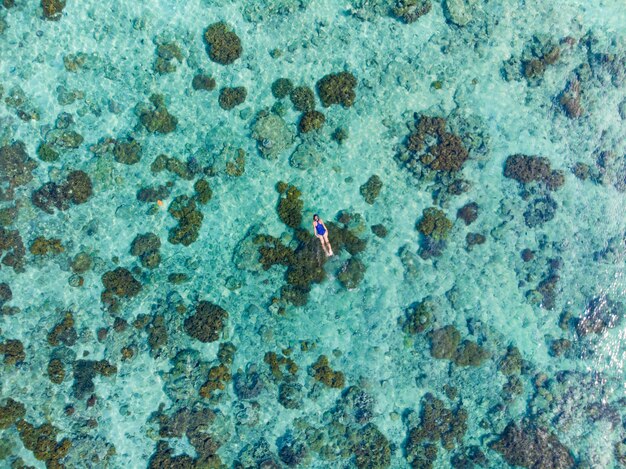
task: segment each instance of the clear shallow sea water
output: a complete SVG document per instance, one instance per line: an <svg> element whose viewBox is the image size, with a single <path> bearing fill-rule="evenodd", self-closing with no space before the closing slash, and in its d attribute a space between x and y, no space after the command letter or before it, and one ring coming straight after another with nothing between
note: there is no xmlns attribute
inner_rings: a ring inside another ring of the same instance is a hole
<svg viewBox="0 0 626 469"><path fill-rule="evenodd" d="M0 384L0 467L430 467L617 467L626 464L624 372L624 194L626 186L626 11L620 1L424 1L426 14L407 24L385 0L238 2L68 2L55 20L46 19L39 1L6 0L0 8L0 350L4 356ZM452 160L467 150L467 158L456 171L435 170L427 158L438 144L432 133L423 140L427 150L409 150L409 136L429 117L445 118L445 141L462 143L450 151ZM291 278L282 264L263 269L254 239L257 233L281 239L299 283L322 269L325 279L308 284L295 305L281 289ZM326 116L322 128L304 134L298 127L302 112L272 94L272 84L281 76L314 91L315 108ZM229 65L211 60L203 33L216 22L225 22L241 41L241 54ZM326 107L316 85L325 75L348 71L354 78L354 102ZM193 234L188 245L171 243L179 196L197 197L188 220ZM279 214L279 180L294 186L302 193L290 212L307 236L284 224ZM316 212L327 222L336 255L326 260L312 233L311 217ZM218 104L222 87L246 87L246 101L227 111ZM158 114L152 128L140 112L159 93L175 124ZM436 206L441 235L428 232L422 210ZM369 202L359 188L376 174L383 186ZM211 188L211 199L201 204L193 185L203 179ZM532 156L530 166L507 173L513 155ZM212 90L195 89L192 83L198 73L216 80ZM367 243L341 245L336 233L348 231ZM474 202L478 216L468 224L456 213ZM75 187L67 182L75 170L85 175ZM177 158L157 172L160 155ZM275 118L260 130L264 110ZM159 194L147 198L145 189L161 187ZM373 233L376 225L385 225L386 237ZM186 274L186 281L177 284L170 274ZM41 144L58 154L45 156Z"/></svg>

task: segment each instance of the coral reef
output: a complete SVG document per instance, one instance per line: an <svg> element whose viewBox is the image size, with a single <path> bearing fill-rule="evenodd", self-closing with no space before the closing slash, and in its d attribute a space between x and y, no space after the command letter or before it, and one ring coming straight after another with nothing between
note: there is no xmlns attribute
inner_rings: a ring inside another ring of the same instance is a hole
<svg viewBox="0 0 626 469"><path fill-rule="evenodd" d="M373 234L380 238L386 238L388 231L385 225L381 224L371 225L371 230Z"/></svg>
<svg viewBox="0 0 626 469"><path fill-rule="evenodd" d="M457 217L464 221L465 225L469 225L475 221L478 217L478 210L479 208L477 202L469 202L460 208L457 212Z"/></svg>
<svg viewBox="0 0 626 469"><path fill-rule="evenodd" d="M241 56L242 52L242 47L240 38L230 28L225 22L217 22L209 26L204 33L204 38L207 48L207 52L211 60L217 63L224 65L231 64Z"/></svg>
<svg viewBox="0 0 626 469"><path fill-rule="evenodd" d="M295 110L303 113L313 111L315 106L315 96L313 91L309 87L305 86L299 86L293 88L290 93L289 96Z"/></svg>
<svg viewBox="0 0 626 469"><path fill-rule="evenodd" d="M4 405L0 405L0 430L4 430L12 426L16 422L24 417L26 412L25 410L25 406L20 402L8 397L5 402Z"/></svg>
<svg viewBox="0 0 626 469"><path fill-rule="evenodd" d="M181 64L184 59L184 57L179 45L175 42L170 42L166 43L158 44L156 49L157 57L153 67L155 72L162 74L172 73L172 72L176 71L176 61Z"/></svg>
<svg viewBox="0 0 626 469"><path fill-rule="evenodd" d="M280 384L279 388L278 401L281 405L287 409L297 409L301 407L303 402L304 392L303 386L298 383L285 382Z"/></svg>
<svg viewBox="0 0 626 469"><path fill-rule="evenodd" d="M124 299L136 296L141 290L141 283L134 278L130 271L122 267L118 267L112 271L108 271L102 275L101 279L105 289L101 294L101 302L108 308L110 312L117 312L120 306L119 299Z"/></svg>
<svg viewBox="0 0 626 469"><path fill-rule="evenodd" d="M171 188L165 185L159 185L161 186L142 187L137 193L137 200L144 202L151 203L155 203L159 200L163 200L168 198L171 193Z"/></svg>
<svg viewBox="0 0 626 469"><path fill-rule="evenodd" d="M358 439L354 449L356 468L363 469L381 469L390 467L391 459L391 446L387 439L373 423L368 423L359 430L357 434Z"/></svg>
<svg viewBox="0 0 626 469"><path fill-rule="evenodd" d="M53 214L55 209L62 211L67 210L73 204L82 204L88 201L93 193L93 188L91 180L85 171L76 170L69 173L65 182L59 185L53 182L48 182L31 194L31 200L34 205L49 214Z"/></svg>
<svg viewBox="0 0 626 469"><path fill-rule="evenodd" d="M498 364L499 371L508 376L516 374L520 374L522 369L523 361L521 354L518 348L512 345L509 345L506 353L503 357Z"/></svg>
<svg viewBox="0 0 626 469"><path fill-rule="evenodd" d="M37 256L44 256L48 254L58 254L62 253L66 249L61 245L61 240L57 238L53 238L47 239L42 236L38 236L40 237L35 238L29 248L30 253Z"/></svg>
<svg viewBox="0 0 626 469"><path fill-rule="evenodd" d="M301 133L307 133L312 131L319 130L323 125L325 121L325 117L323 113L315 110L311 110L303 113L298 124L298 128Z"/></svg>
<svg viewBox="0 0 626 469"><path fill-rule="evenodd" d="M345 384L345 377L343 373L339 371L335 371L331 369L328 359L325 355L320 355L315 363L311 367L311 373L314 379L322 383L328 387L342 389Z"/></svg>
<svg viewBox="0 0 626 469"><path fill-rule="evenodd" d="M420 220L417 225L417 230L423 235L437 241L445 241L451 231L453 224L446 216L444 212L434 207L430 207L423 210L422 218Z"/></svg>
<svg viewBox="0 0 626 469"><path fill-rule="evenodd" d="M138 234L133 241L131 245L130 254L139 257L143 267L153 269L157 267L160 263L161 257L159 251L161 244L159 237L153 233L146 233L144 234Z"/></svg>
<svg viewBox="0 0 626 469"><path fill-rule="evenodd" d="M342 265L337 274L337 278L344 288L351 290L357 288L363 279L366 269L365 264L356 257L351 257Z"/></svg>
<svg viewBox="0 0 626 469"><path fill-rule="evenodd" d="M75 344L78 337L76 330L74 327L74 318L72 312L68 311L61 322L55 325L53 329L49 333L47 337L48 343L53 346L57 346L61 343L64 345L71 347Z"/></svg>
<svg viewBox="0 0 626 469"><path fill-rule="evenodd" d="M448 325L438 329L431 331L428 335L430 342L430 351L432 358L452 360L458 366L479 366L490 357L490 353L485 349L479 345L468 340L461 341L461 336L458 330L452 325Z"/></svg>
<svg viewBox="0 0 626 469"><path fill-rule="evenodd" d="M621 302L617 302L603 296L599 296L591 299L586 306L584 314L576 321L576 331L579 337L583 337L592 334L601 334L606 330L618 326L623 319L625 310L624 306Z"/></svg>
<svg viewBox="0 0 626 469"><path fill-rule="evenodd" d="M527 184L531 182L542 182L550 190L558 189L564 182L564 172L557 170L552 170L549 160L545 157L516 154L508 157L505 163L504 176L515 180L523 184Z"/></svg>
<svg viewBox="0 0 626 469"><path fill-rule="evenodd" d="M173 244L181 244L184 246L188 246L197 240L204 216L196 207L195 199L184 195L180 195L173 200L168 209L169 213L178 221L178 225L169 231L168 241Z"/></svg>
<svg viewBox="0 0 626 469"><path fill-rule="evenodd" d="M220 91L218 102L220 107L225 110L231 110L245 102L247 96L247 92L246 87L240 86L238 87L223 87Z"/></svg>
<svg viewBox="0 0 626 469"><path fill-rule="evenodd" d="M556 469L574 468L574 460L569 449L564 446L554 434L546 430L527 423L517 424L511 421L503 431L498 440L490 444L491 449L501 454L508 464L529 468L549 467Z"/></svg>
<svg viewBox="0 0 626 469"><path fill-rule="evenodd" d="M116 140L113 149L114 160L122 164L131 165L136 164L141 160L142 148L138 141L128 138L130 139Z"/></svg>
<svg viewBox="0 0 626 469"><path fill-rule="evenodd" d="M203 398L208 399L215 397L215 391L224 391L227 383L231 381L231 376L229 368L223 364L219 364L209 369L208 377L207 380L199 390L199 393Z"/></svg>
<svg viewBox="0 0 626 469"><path fill-rule="evenodd" d="M29 157L23 142L17 141L10 145L0 146L0 200L9 200L13 198L14 188L25 185L33 179L32 171L38 166L37 162Z"/></svg>
<svg viewBox="0 0 626 469"><path fill-rule="evenodd" d="M59 159L59 154L50 144L46 143L41 143L37 149L37 155L41 161L48 163L53 163Z"/></svg>
<svg viewBox="0 0 626 469"><path fill-rule="evenodd" d="M73 371L74 381L72 387L73 394L78 399L83 399L85 396L93 394L95 390L95 386L93 379L98 375L108 377L117 373L117 368L106 360L95 361L79 359L75 361L73 365Z"/></svg>
<svg viewBox="0 0 626 469"><path fill-rule="evenodd" d="M547 222L552 220L555 217L558 206L556 201L548 195L532 199L528 204L527 208L523 215L526 226L533 228L540 226Z"/></svg>
<svg viewBox="0 0 626 469"><path fill-rule="evenodd" d="M395 157L417 177L422 177L422 168L437 172L452 173L460 171L469 157L469 153L460 137L446 130L447 124L446 120L440 117L432 117L416 114L412 132L407 136L403 149Z"/></svg>
<svg viewBox="0 0 626 469"><path fill-rule="evenodd" d="M290 79L286 78L279 78L273 82L271 86L271 90L273 95L276 99L283 99L288 96L289 96L294 87L293 83Z"/></svg>
<svg viewBox="0 0 626 469"><path fill-rule="evenodd" d="M24 271L24 264L25 248L20 233L16 230L10 230L0 227L0 252L1 264L13 268L15 272L20 273Z"/></svg>
<svg viewBox="0 0 626 469"><path fill-rule="evenodd" d="M0 283L0 309L6 303L10 301L12 298L12 291L8 283L2 282L4 283Z"/></svg>
<svg viewBox="0 0 626 469"><path fill-rule="evenodd" d="M204 74L198 73L193 77L192 82L192 88L197 91L200 90L207 91L211 91L216 88L216 83L215 79L210 76Z"/></svg>
<svg viewBox="0 0 626 469"><path fill-rule="evenodd" d="M195 313L185 319L184 324L185 332L191 337L205 343L209 342L213 342L219 339L220 334L225 325L228 315L226 311L219 306L207 301L200 301L196 307Z"/></svg>
<svg viewBox="0 0 626 469"><path fill-rule="evenodd" d="M415 303L408 308L405 313L405 317L402 323L402 330L406 333L414 335L426 331L431 325L433 320L432 316L435 308L434 302L431 299L427 298L418 303Z"/></svg>
<svg viewBox="0 0 626 469"><path fill-rule="evenodd" d="M185 163L174 157L170 157L164 154L159 154L151 165L151 172L156 173L166 170L185 180L192 180L194 176L193 159L191 158Z"/></svg>
<svg viewBox="0 0 626 469"><path fill-rule="evenodd" d="M407 24L415 22L422 16L428 13L432 9L431 0L400 0L394 3L396 4L391 10L392 15Z"/></svg>
<svg viewBox="0 0 626 469"><path fill-rule="evenodd" d="M378 175L372 175L364 184L360 186L359 190L361 195L368 204L373 204L379 195L383 185L382 181Z"/></svg>
<svg viewBox="0 0 626 469"><path fill-rule="evenodd" d="M343 72L327 74L316 83L316 88L321 102L324 107L328 107L335 104L348 108L352 106L356 97L355 88L357 84L357 80L351 72Z"/></svg>
<svg viewBox="0 0 626 469"><path fill-rule="evenodd" d="M287 189L280 199L278 205L277 210L279 217L284 224L291 228L298 229L302 222L302 212L304 204L300 197L302 194L295 186L289 185Z"/></svg>
<svg viewBox="0 0 626 469"><path fill-rule="evenodd" d="M212 197L212 191L208 182L204 179L198 179L194 184L194 189L196 193L195 197L198 202L203 205L209 202Z"/></svg>
<svg viewBox="0 0 626 469"><path fill-rule="evenodd" d="M142 124L149 132L165 134L175 131L178 123L178 121L176 117L169 113L165 105L165 97L160 94L152 94L149 99L152 106L149 106L143 103L138 104L136 111Z"/></svg>
<svg viewBox="0 0 626 469"><path fill-rule="evenodd" d="M251 399L255 398L260 394L264 387L264 384L260 374L256 369L256 366L248 366L245 371L238 371L233 378L233 386L235 393L239 399Z"/></svg>
<svg viewBox="0 0 626 469"><path fill-rule="evenodd" d="M467 429L467 411L459 406L456 410L446 408L443 402L430 393L426 393L422 401L419 423L411 420L417 420L413 414L408 415L409 430L405 446L405 456L412 468L432 468L437 455L438 449L437 444L440 440L444 448L449 451L453 450L457 444L462 444L463 438Z"/></svg>
<svg viewBox="0 0 626 469"><path fill-rule="evenodd" d="M7 365L14 365L20 363L24 361L26 357L24 350L24 347L21 341L16 339L7 339L4 343L0 343L0 354L4 356L4 363Z"/></svg>
<svg viewBox="0 0 626 469"><path fill-rule="evenodd" d="M286 356L282 356L270 351L264 355L264 362L269 366L271 374L274 380L278 382L283 381L291 382L288 378L295 376L298 370L297 364L290 358ZM288 373L287 375L281 370L281 366L285 368Z"/></svg>
<svg viewBox="0 0 626 469"><path fill-rule="evenodd" d="M152 353L155 354L161 349L167 345L168 335L164 315L156 314L146 328L148 335L148 344Z"/></svg>
<svg viewBox="0 0 626 469"><path fill-rule="evenodd" d="M49 361L47 368L47 373L49 378L52 383L57 384L61 384L65 377L65 371L61 360L57 358L54 358Z"/></svg>
<svg viewBox="0 0 626 469"><path fill-rule="evenodd" d="M72 442L69 438L65 438L57 443L57 436L61 431L48 422L38 427L35 426L22 419L15 423L24 447L31 451L37 460L46 462L46 467L53 468L58 468L63 467L58 461L66 456L72 446Z"/></svg>
<svg viewBox="0 0 626 469"><path fill-rule="evenodd" d="M63 10L66 5L66 0L41 0L41 4L43 11L43 15L46 20L57 21L61 20Z"/></svg>

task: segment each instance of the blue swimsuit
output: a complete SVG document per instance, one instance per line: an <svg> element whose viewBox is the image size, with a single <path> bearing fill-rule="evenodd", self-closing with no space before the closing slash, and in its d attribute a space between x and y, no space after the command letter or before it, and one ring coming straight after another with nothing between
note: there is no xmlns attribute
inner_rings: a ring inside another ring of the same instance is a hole
<svg viewBox="0 0 626 469"><path fill-rule="evenodd" d="M326 230L322 224L322 223L318 221L316 227L316 231L318 235L323 236L326 232Z"/></svg>

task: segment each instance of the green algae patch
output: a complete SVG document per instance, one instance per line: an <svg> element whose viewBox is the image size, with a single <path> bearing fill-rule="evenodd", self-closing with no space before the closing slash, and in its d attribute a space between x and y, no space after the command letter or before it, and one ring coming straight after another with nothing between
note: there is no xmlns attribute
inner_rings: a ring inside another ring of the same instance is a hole
<svg viewBox="0 0 626 469"><path fill-rule="evenodd" d="M213 62L224 65L229 65L236 61L242 54L242 46L241 41L237 34L224 22L218 22L209 26L204 33L204 40L206 44L209 57Z"/></svg>

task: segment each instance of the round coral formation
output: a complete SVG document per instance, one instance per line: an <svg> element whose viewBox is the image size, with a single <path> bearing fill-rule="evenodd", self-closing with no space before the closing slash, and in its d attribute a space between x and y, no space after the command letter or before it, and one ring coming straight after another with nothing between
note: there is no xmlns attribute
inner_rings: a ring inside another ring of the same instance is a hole
<svg viewBox="0 0 626 469"><path fill-rule="evenodd" d="M328 74L318 81L316 85L319 97L324 107L328 107L334 104L338 104L346 108L351 107L356 97L354 89L357 85L357 81L353 74L349 72L341 72L334 74Z"/></svg>
<svg viewBox="0 0 626 469"><path fill-rule="evenodd" d="M313 111L315 106L315 97L313 91L309 87L303 86L299 86L292 89L289 96L292 103L295 109L300 112L304 112Z"/></svg>
<svg viewBox="0 0 626 469"><path fill-rule="evenodd" d="M320 129L323 125L325 121L325 117L323 113L313 110L304 113L301 118L298 125L300 132L305 133Z"/></svg>
<svg viewBox="0 0 626 469"><path fill-rule="evenodd" d="M446 217L444 212L434 207L430 207L423 210L423 215L417 226L418 231L424 235L438 241L445 240L448 236L452 228L452 222Z"/></svg>
<svg viewBox="0 0 626 469"><path fill-rule="evenodd" d="M230 28L225 22L218 22L209 26L204 33L204 39L206 43L208 55L212 61L224 65L231 64L241 56L242 52L242 46L240 38Z"/></svg>
<svg viewBox="0 0 626 469"><path fill-rule="evenodd" d="M184 324L184 329L189 336L205 343L213 342L219 339L220 334L228 317L228 313L224 309L219 306L207 301L201 301L197 306L194 314L185 319Z"/></svg>
<svg viewBox="0 0 626 469"><path fill-rule="evenodd" d="M286 78L279 78L272 83L271 88L272 93L275 98L279 99L283 99L289 95L293 89L293 83L290 79Z"/></svg>
<svg viewBox="0 0 626 469"><path fill-rule="evenodd" d="M247 91L245 87L225 87L220 90L219 98L218 102L220 107L225 110L231 110L237 106L245 102L247 94Z"/></svg>
<svg viewBox="0 0 626 469"><path fill-rule="evenodd" d="M216 88L216 83L215 79L209 76L202 74L196 74L192 80L192 88L197 91L198 90L210 91Z"/></svg>

